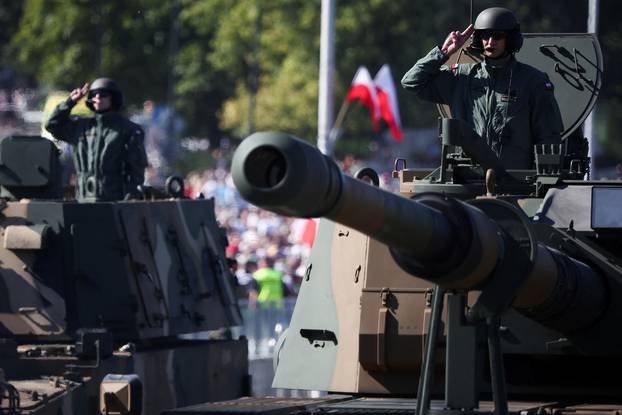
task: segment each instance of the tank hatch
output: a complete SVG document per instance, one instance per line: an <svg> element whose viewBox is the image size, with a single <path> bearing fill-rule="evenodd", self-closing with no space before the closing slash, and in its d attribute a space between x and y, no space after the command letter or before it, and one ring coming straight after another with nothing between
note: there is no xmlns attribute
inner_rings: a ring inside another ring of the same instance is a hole
<svg viewBox="0 0 622 415"><path fill-rule="evenodd" d="M53 199L62 197L61 168L59 160L59 151L51 141L39 136L15 136L0 137L0 197L12 200L23 198L48 198Z"/></svg>
<svg viewBox="0 0 622 415"><path fill-rule="evenodd" d="M518 60L529 64L546 73L555 87L554 93L561 111L564 127L562 138L569 136L577 127L581 125L594 106L601 86L603 70L603 60L600 46L595 34L526 34L524 44L517 56Z"/></svg>

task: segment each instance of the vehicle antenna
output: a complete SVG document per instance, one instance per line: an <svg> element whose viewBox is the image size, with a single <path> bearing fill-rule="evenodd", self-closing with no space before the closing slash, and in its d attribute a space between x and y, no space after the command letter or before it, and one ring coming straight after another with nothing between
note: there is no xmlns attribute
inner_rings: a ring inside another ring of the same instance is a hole
<svg viewBox="0 0 622 415"><path fill-rule="evenodd" d="M470 8L469 23L472 24L473 24L473 6L474 0L470 0Z"/></svg>

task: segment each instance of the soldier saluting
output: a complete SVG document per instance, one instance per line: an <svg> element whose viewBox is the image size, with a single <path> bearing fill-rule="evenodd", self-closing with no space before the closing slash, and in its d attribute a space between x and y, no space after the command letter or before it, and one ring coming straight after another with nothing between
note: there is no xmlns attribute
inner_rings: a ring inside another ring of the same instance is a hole
<svg viewBox="0 0 622 415"><path fill-rule="evenodd" d="M416 94L422 99L450 106L453 117L465 121L493 150L507 169L533 169L533 146L537 144L560 144L563 127L560 111L554 96L554 88L547 75L531 66L517 61L514 55L521 48L523 41L518 20L511 10L499 7L487 8L479 14L474 25L469 25L463 32L455 31L450 33L441 47L435 47L406 73L402 80L402 86ZM447 61L473 34L472 47L482 53L484 60L479 63L454 65L450 68L443 66Z"/></svg>
<svg viewBox="0 0 622 415"><path fill-rule="evenodd" d="M119 111L123 104L123 96L117 84L111 78L98 78L89 86L87 82L83 87L72 90L68 99L57 106L44 127L56 138L72 145L73 160L77 176L76 198L80 201L107 201L120 200L136 191L137 186L144 182L144 173L147 161L144 145L144 134L142 128L121 115ZM70 116L71 110L83 96L87 96L86 106L95 114L91 117Z"/></svg>

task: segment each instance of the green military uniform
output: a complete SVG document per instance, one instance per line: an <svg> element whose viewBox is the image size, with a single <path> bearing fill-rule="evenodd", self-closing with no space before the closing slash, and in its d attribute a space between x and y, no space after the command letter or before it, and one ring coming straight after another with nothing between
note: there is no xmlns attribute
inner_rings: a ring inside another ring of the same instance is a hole
<svg viewBox="0 0 622 415"><path fill-rule="evenodd" d="M57 106L44 127L57 139L67 142L72 145L74 164L77 175L76 199L81 200L121 200L128 193L144 182L144 172L147 162L144 146L144 133L140 126L130 121L115 111L97 114L92 117L69 116L72 109L76 102L69 99Z"/></svg>
<svg viewBox="0 0 622 415"><path fill-rule="evenodd" d="M450 68L443 66L448 57L436 46L424 57L417 62L403 77L402 84L405 89L415 92L422 99L450 106L454 118L464 120L494 150L505 167L509 169L526 169L533 168L533 144L559 144L563 127L561 116L553 91L553 86L546 74L528 65L516 61L513 55L501 67L495 67L485 62L455 65Z"/></svg>

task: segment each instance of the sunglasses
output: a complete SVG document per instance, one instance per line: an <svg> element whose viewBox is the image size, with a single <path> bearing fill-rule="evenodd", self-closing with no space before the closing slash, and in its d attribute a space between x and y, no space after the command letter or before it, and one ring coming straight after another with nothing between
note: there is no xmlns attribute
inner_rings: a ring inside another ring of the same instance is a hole
<svg viewBox="0 0 622 415"><path fill-rule="evenodd" d="M507 38L506 37L506 33L503 31L483 30L479 32L480 39L485 40L491 38L495 40L499 40Z"/></svg>
<svg viewBox="0 0 622 415"><path fill-rule="evenodd" d="M111 96L110 92L109 92L105 90L94 90L89 93L89 97L92 98L98 95L101 98L107 98Z"/></svg>

